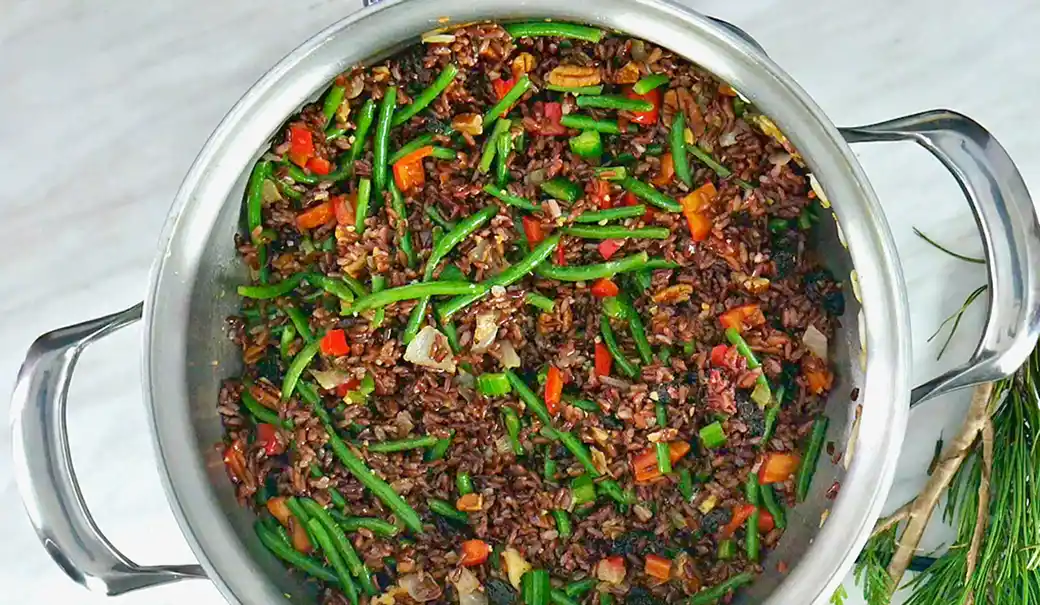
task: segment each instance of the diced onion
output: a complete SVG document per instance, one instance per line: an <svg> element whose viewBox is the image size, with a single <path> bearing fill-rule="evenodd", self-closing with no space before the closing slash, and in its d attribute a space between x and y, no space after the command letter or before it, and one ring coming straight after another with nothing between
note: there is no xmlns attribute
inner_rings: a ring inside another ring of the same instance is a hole
<svg viewBox="0 0 1040 605"><path fill-rule="evenodd" d="M458 593L460 605L488 605L488 598L475 574L466 567L460 567L449 574L449 579L454 585Z"/></svg>
<svg viewBox="0 0 1040 605"><path fill-rule="evenodd" d="M720 135L718 141L719 145L723 147L727 147L736 144L737 140L736 139L737 134L736 130L728 130Z"/></svg>
<svg viewBox="0 0 1040 605"><path fill-rule="evenodd" d="M500 454L508 454L512 452L512 443L508 435L503 434L496 438L495 443L495 450Z"/></svg>
<svg viewBox="0 0 1040 605"><path fill-rule="evenodd" d="M502 340L499 345L500 362L507 369L517 368L521 366L521 361L511 342L508 340Z"/></svg>
<svg viewBox="0 0 1040 605"><path fill-rule="evenodd" d="M422 43L453 43L457 38L451 34L447 34L435 31L424 33L421 39Z"/></svg>
<svg viewBox="0 0 1040 605"><path fill-rule="evenodd" d="M827 362L828 348L828 341L826 336L811 324L810 324L803 335L802 340L803 344L815 355L821 359Z"/></svg>
<svg viewBox="0 0 1040 605"><path fill-rule="evenodd" d="M636 61L645 61L648 57L646 50L645 43L641 40L633 40L631 44L631 50L630 50L632 58Z"/></svg>
<svg viewBox="0 0 1040 605"><path fill-rule="evenodd" d="M476 318L475 323L474 340L471 350L475 353L484 353L493 344L499 328L499 318L498 313L492 312L478 314Z"/></svg>
<svg viewBox="0 0 1040 605"><path fill-rule="evenodd" d="M791 154L784 151L779 151L770 154L768 158L770 163L776 166L781 166L785 165L790 162L792 158Z"/></svg>
<svg viewBox="0 0 1040 605"><path fill-rule="evenodd" d="M329 370L325 371L319 370L310 370L311 374L323 389L327 390L331 390L349 381L351 377L346 373L339 370Z"/></svg>
<svg viewBox="0 0 1040 605"><path fill-rule="evenodd" d="M820 184L814 174L810 173L808 176L812 190L816 195L820 203L823 208L830 208L831 205Z"/></svg>
<svg viewBox="0 0 1040 605"><path fill-rule="evenodd" d="M406 590L409 596L417 602L426 602L434 600L438 598L442 595L442 590L439 584L431 575L419 572L415 574L408 574L399 578L399 585Z"/></svg>
<svg viewBox="0 0 1040 605"><path fill-rule="evenodd" d="M263 180L262 193L262 199L265 204L268 204L273 202L283 200L282 196L273 180L267 179Z"/></svg>
<svg viewBox="0 0 1040 605"><path fill-rule="evenodd" d="M549 217L554 220L558 218L562 215L562 212L558 202L554 199L549 199L547 202L547 208L549 213Z"/></svg>
<svg viewBox="0 0 1040 605"><path fill-rule="evenodd" d="M435 361L431 355L434 345L439 342L443 347L447 347L447 338L440 332L431 326L427 325L420 331L408 346L404 355L405 360L420 366L454 373L456 369L456 359L450 352L439 362Z"/></svg>
<svg viewBox="0 0 1040 605"><path fill-rule="evenodd" d="M521 579L524 574L531 569L531 566L518 551L512 548L507 548L502 554L510 583L518 590L521 588Z"/></svg>

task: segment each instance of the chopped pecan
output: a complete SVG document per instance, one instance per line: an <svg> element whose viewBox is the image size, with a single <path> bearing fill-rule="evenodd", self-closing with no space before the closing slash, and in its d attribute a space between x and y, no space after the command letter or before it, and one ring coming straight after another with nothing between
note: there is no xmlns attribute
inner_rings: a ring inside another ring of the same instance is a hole
<svg viewBox="0 0 1040 605"><path fill-rule="evenodd" d="M770 285L770 280L766 278L758 276L752 276L742 272L734 272L731 277L734 282L747 291L752 294L760 294L766 291Z"/></svg>
<svg viewBox="0 0 1040 605"><path fill-rule="evenodd" d="M685 284L677 284L663 289L657 292L653 297L654 302L665 304L674 304L687 301L689 300L693 290L692 286Z"/></svg>
<svg viewBox="0 0 1040 605"><path fill-rule="evenodd" d="M452 121L452 126L455 130L475 136L483 133L482 117L480 114L472 113L464 113L455 116Z"/></svg>
<svg viewBox="0 0 1040 605"><path fill-rule="evenodd" d="M522 52L515 58L513 60L511 64L511 70L513 78L517 79L523 75L528 73L534 69L536 64L535 59L530 53Z"/></svg>
<svg viewBox="0 0 1040 605"><path fill-rule="evenodd" d="M687 123L693 134L698 138L704 134L706 127L705 121L700 108L691 92L686 87L676 89L678 105L682 110Z"/></svg>
<svg viewBox="0 0 1040 605"><path fill-rule="evenodd" d="M663 99L663 103L661 111L661 119L664 124L665 125L670 127L676 113L679 109L679 103L676 89L669 89L664 94Z"/></svg>
<svg viewBox="0 0 1040 605"><path fill-rule="evenodd" d="M614 82L617 84L634 84L639 80L641 75L640 64L636 62L630 61L614 73Z"/></svg>
<svg viewBox="0 0 1040 605"><path fill-rule="evenodd" d="M593 66L561 65L553 69L548 76L548 82L553 85L563 87L578 87L599 85L602 81L598 68Z"/></svg>

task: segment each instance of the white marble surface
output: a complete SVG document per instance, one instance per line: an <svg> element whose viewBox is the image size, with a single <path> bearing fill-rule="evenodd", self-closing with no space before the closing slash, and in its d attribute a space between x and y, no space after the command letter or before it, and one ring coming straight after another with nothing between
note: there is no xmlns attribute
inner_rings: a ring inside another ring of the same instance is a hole
<svg viewBox="0 0 1040 605"><path fill-rule="evenodd" d="M271 64L319 28L355 9L354 0L148 0L50 0L6 0L0 3L0 161L5 173L0 191L0 219L9 260L1 262L0 393L8 393L25 350L36 336L49 329L121 309L141 299L159 231L175 188L208 134L241 93ZM1040 190L1040 140L1035 133L1035 100L1040 94L1040 71L1034 59L1040 51L1040 4L1030 0L983 3L963 0L745 0L691 0L696 7L744 26L801 83L838 124L864 123L935 107L957 108L981 121L1003 142L1036 192ZM73 385L70 415L72 447L87 500L99 524L125 553L141 563L181 563L193 560L168 509L156 473L140 397L138 362L139 330L133 327L89 349ZM924 342L932 331L985 276L981 268L952 261L915 239L910 226L919 226L968 254L981 250L970 213L956 186L930 155L907 144L856 148L882 201L899 245L913 308L915 380L921 381L968 356L981 323L982 307L970 310L961 337L939 364L934 361L938 346ZM74 585L55 567L36 540L23 513L11 475L8 433L0 433L0 517L5 521L0 542L0 600L13 603L103 603L106 599ZM956 427L967 396L953 395L915 411L891 504L899 504L921 484L935 437ZM214 587L198 580L126 596L119 603L221 603Z"/></svg>

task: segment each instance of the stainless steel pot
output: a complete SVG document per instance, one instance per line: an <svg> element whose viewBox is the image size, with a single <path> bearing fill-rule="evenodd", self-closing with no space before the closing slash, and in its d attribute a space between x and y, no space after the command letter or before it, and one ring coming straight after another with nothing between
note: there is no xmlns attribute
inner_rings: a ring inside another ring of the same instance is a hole
<svg viewBox="0 0 1040 605"><path fill-rule="evenodd" d="M248 168L286 117L313 98L332 77L354 64L379 58L412 43L448 15L453 22L546 18L588 22L661 44L714 72L748 97L788 134L829 196L836 220L821 229L820 242L833 272L846 278L847 311L832 347L840 378L826 409L832 420L830 438L842 443L856 439L855 455L847 451L847 470L822 463L810 502L793 511L788 532L765 566L767 573L746 593L742 602L789 604L822 603L853 563L885 501L894 473L910 406L947 391L1006 376L1021 364L1036 343L1040 321L1040 225L1021 176L1002 147L978 123L950 111L934 111L862 128L836 129L802 89L742 31L665 0L607 0L573 4L551 0L484 0L480 2L397 0L346 18L313 37L275 66L236 105L208 141L182 185L168 218L144 311L144 393L160 467L171 506L201 565L141 567L128 560L99 532L85 506L72 469L65 426L66 392L77 357L86 345L142 317L142 306L47 334L31 346L13 395L13 439L18 485L37 534L57 563L79 584L113 594L187 578L210 578L231 603L285 603L285 593L306 599L302 589L253 537L249 512L238 507L214 447L222 432L215 404L220 381L237 369L239 354L223 335L223 319L238 307L232 288L246 277L232 247ZM931 151L962 185L984 238L991 296L985 332L972 358L962 366L911 390L908 298L893 240L880 206L847 142L914 140ZM822 494L841 475L841 495L831 504ZM772 572L781 558L791 566L786 576ZM821 512L830 507L829 519L819 530ZM859 406L848 398L853 388L859 388Z"/></svg>

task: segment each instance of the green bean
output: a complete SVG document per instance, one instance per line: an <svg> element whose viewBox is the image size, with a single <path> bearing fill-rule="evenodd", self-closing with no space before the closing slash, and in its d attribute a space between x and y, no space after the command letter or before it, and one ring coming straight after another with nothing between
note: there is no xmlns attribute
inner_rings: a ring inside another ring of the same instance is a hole
<svg viewBox="0 0 1040 605"><path fill-rule="evenodd" d="M424 461L429 462L439 460L444 457L451 445L456 431L451 430L449 436L440 440L432 447L426 450L424 457Z"/></svg>
<svg viewBox="0 0 1040 605"><path fill-rule="evenodd" d="M733 173L729 169L718 162L708 153L702 149L697 145L693 143L687 143L684 148L699 161L711 169L721 178L728 178Z"/></svg>
<svg viewBox="0 0 1040 605"><path fill-rule="evenodd" d="M470 519L466 513L458 510L451 503L439 499L429 498L427 503L431 511L441 516L467 525Z"/></svg>
<svg viewBox="0 0 1040 605"><path fill-rule="evenodd" d="M400 528L380 518L368 517L356 517L344 515L335 511L330 511L330 515L334 518L339 526L345 531L349 531L354 532L363 529L367 530L380 537L394 537L400 533Z"/></svg>
<svg viewBox="0 0 1040 605"><path fill-rule="evenodd" d="M325 138L326 138L326 142L330 142L342 137L347 132L348 128L344 126L345 127L333 127L330 125L326 131Z"/></svg>
<svg viewBox="0 0 1040 605"><path fill-rule="evenodd" d="M575 114L570 114L562 117L560 121L561 125L568 128L573 128L583 130L593 130L607 134L620 134L621 130L617 121L604 120L600 120L587 116Z"/></svg>
<svg viewBox="0 0 1040 605"><path fill-rule="evenodd" d="M735 346L738 352L747 362L747 368L750 370L761 368L761 364L753 352L748 344L741 335L735 328L727 328L725 334L730 343ZM771 399L770 387L764 373L759 373L757 380L758 385L764 389Z"/></svg>
<svg viewBox="0 0 1040 605"><path fill-rule="evenodd" d="M488 184L482 190L508 205L532 212L539 210L540 206L524 198L516 196L510 194L504 189Z"/></svg>
<svg viewBox="0 0 1040 605"><path fill-rule="evenodd" d="M567 23L539 22L531 22L505 25L504 29L514 38L546 36L580 39L598 44L603 35L603 31L592 27Z"/></svg>
<svg viewBox="0 0 1040 605"><path fill-rule="evenodd" d="M367 287L357 279L347 273L342 273L341 278L359 298L368 295L369 291Z"/></svg>
<svg viewBox="0 0 1040 605"><path fill-rule="evenodd" d="M302 193L294 188L291 184L287 183L280 179L275 179L275 182L281 194L290 199L296 201L302 199Z"/></svg>
<svg viewBox="0 0 1040 605"><path fill-rule="evenodd" d="M635 94L644 95L656 88L668 83L670 78L663 74L650 74L637 81L632 90Z"/></svg>
<svg viewBox="0 0 1040 605"><path fill-rule="evenodd" d="M455 149L438 146L433 146L430 153L430 157L443 160L453 160L458 157L458 153Z"/></svg>
<svg viewBox="0 0 1040 605"><path fill-rule="evenodd" d="M754 574L748 572L744 572L733 576L721 583L713 587L702 590L694 595L687 603L687 605L709 605L723 598L730 592L752 582L755 578Z"/></svg>
<svg viewBox="0 0 1040 605"><path fill-rule="evenodd" d="M545 448L543 470L543 477L546 482L555 482L556 479L557 465L555 461L551 456L551 446L548 444Z"/></svg>
<svg viewBox="0 0 1040 605"><path fill-rule="evenodd" d="M347 156L347 165L352 166L362 155L365 142L369 131L375 119L376 113L376 105L374 100L369 98L362 106L359 112L354 136L354 140Z"/></svg>
<svg viewBox="0 0 1040 605"><path fill-rule="evenodd" d="M546 263L538 267L535 273L544 278L560 281L592 281L602 278L609 278L619 273L639 270L644 268L649 259L645 251L619 259L596 264L563 267Z"/></svg>
<svg viewBox="0 0 1040 605"><path fill-rule="evenodd" d="M609 166L605 167L595 168L596 177L602 180L613 181L621 181L628 177L627 167L623 166Z"/></svg>
<svg viewBox="0 0 1040 605"><path fill-rule="evenodd" d="M662 475L669 475L672 471L672 467L670 457L670 449L667 442L659 441L654 443L655 447L656 457L658 465L658 469Z"/></svg>
<svg viewBox="0 0 1040 605"><path fill-rule="evenodd" d="M557 532L560 537L565 539L570 537L572 534L572 524L567 511L562 509L553 509L552 514L556 522Z"/></svg>
<svg viewBox="0 0 1040 605"><path fill-rule="evenodd" d="M302 281L305 275L301 273L297 273L275 284L252 286L238 286L237 291L238 295L244 298L249 298L261 300L271 299L286 295L293 291Z"/></svg>
<svg viewBox="0 0 1040 605"><path fill-rule="evenodd" d="M310 558L295 551L292 547L281 540L276 533L272 531L258 520L254 524L254 530L263 545L277 557L292 566L315 578L331 583L339 584L339 578L334 571L327 568Z"/></svg>
<svg viewBox="0 0 1040 605"><path fill-rule="evenodd" d="M354 293L344 281L335 279L320 273L305 273L305 280L313 286L317 287L333 295L346 302L352 302L355 298Z"/></svg>
<svg viewBox="0 0 1040 605"><path fill-rule="evenodd" d="M337 111L344 100L346 91L344 86L334 85L329 90L324 99L322 111L326 121L326 125L330 125Z"/></svg>
<svg viewBox="0 0 1040 605"><path fill-rule="evenodd" d="M435 245L427 262L423 280L430 280L439 262L449 254L454 248L497 214L498 208L494 206L489 206L467 217L461 221L452 229Z"/></svg>
<svg viewBox="0 0 1040 605"><path fill-rule="evenodd" d="M656 258L650 258L644 268L649 270L668 269L675 269L681 267L678 263L655 257Z"/></svg>
<svg viewBox="0 0 1040 605"><path fill-rule="evenodd" d="M677 487L685 503L691 503L694 496L694 491L692 474L690 470L686 468L679 470L679 481Z"/></svg>
<svg viewBox="0 0 1040 605"><path fill-rule="evenodd" d="M397 302L431 296L456 295L470 295L481 296L489 291L490 286L483 284L474 284L462 281L433 281L429 282L421 282L389 289L363 297L355 301L347 311L351 314L357 314L370 309L382 307Z"/></svg>
<svg viewBox="0 0 1040 605"><path fill-rule="evenodd" d="M651 102L640 99L630 99L626 97L618 95L610 95L588 96L584 95L576 97L576 103L578 107L585 108L597 108L643 112L652 111L655 107Z"/></svg>
<svg viewBox="0 0 1040 605"><path fill-rule="evenodd" d="M760 494L760 485L759 485L757 473L753 472L749 473L745 483L745 495L748 503L757 507L761 505Z"/></svg>
<svg viewBox="0 0 1040 605"><path fill-rule="evenodd" d="M279 349L280 357L284 360L288 360L289 356L290 356L289 351L296 337L296 329L294 325L289 323L282 332L280 339Z"/></svg>
<svg viewBox="0 0 1040 605"><path fill-rule="evenodd" d="M603 592L599 594L599 599L598 601L599 605L615 605L615 597L611 593Z"/></svg>
<svg viewBox="0 0 1040 605"><path fill-rule="evenodd" d="M669 135L670 146L675 175L678 179L688 187L692 187L693 181L686 149L684 136L685 128L685 119L683 113L680 111L675 113Z"/></svg>
<svg viewBox="0 0 1040 605"><path fill-rule="evenodd" d="M601 327L602 340L608 349L623 374L630 378L633 378L638 375L638 370L624 355L615 338L608 317L602 314L600 323Z"/></svg>
<svg viewBox="0 0 1040 605"><path fill-rule="evenodd" d="M639 204L632 206L626 206L611 208L606 210L594 211L587 211L581 214L574 219L576 223L597 223L601 221L607 221L639 217L643 216L646 211L646 206Z"/></svg>
<svg viewBox="0 0 1040 605"><path fill-rule="evenodd" d="M261 405L251 394L248 389L244 388L241 393L241 398L244 406L259 422L287 428L292 428L291 421L282 421L279 417L277 413Z"/></svg>
<svg viewBox="0 0 1040 605"><path fill-rule="evenodd" d="M435 139L435 135L431 133L427 133L419 136L404 145L391 155L387 161L388 164L392 165L406 156L426 146L432 146Z"/></svg>
<svg viewBox="0 0 1040 605"><path fill-rule="evenodd" d="M357 605L359 599L358 590L344 561L333 540L318 519L311 519L306 525L309 534L314 537L328 562L336 572L341 586L353 605Z"/></svg>
<svg viewBox="0 0 1040 605"><path fill-rule="evenodd" d="M395 127L403 124L428 106L451 84L458 72L458 67L454 64L448 64L432 83L415 98L411 104L396 112L393 118L392 125Z"/></svg>
<svg viewBox="0 0 1040 605"><path fill-rule="evenodd" d="M783 395L783 386L777 389L776 396L772 402L767 407L765 412L763 433L758 446L762 449L767 448L774 433L781 406L781 398Z"/></svg>
<svg viewBox="0 0 1040 605"><path fill-rule="evenodd" d="M353 176L353 163L344 161L343 160L333 172L318 177L319 181L336 183L347 179Z"/></svg>
<svg viewBox="0 0 1040 605"><path fill-rule="evenodd" d="M388 453L404 451L421 448L430 447L437 443L438 438L432 435L398 440L386 441L370 444L367 448L370 452L379 453Z"/></svg>
<svg viewBox="0 0 1040 605"><path fill-rule="evenodd" d="M455 227L456 223L448 220L443 217L435 206L429 205L424 207L424 211L431 220L448 232Z"/></svg>
<svg viewBox="0 0 1040 605"><path fill-rule="evenodd" d="M474 491L471 477L468 473L459 471L456 475L456 485L460 495L465 495L470 494Z"/></svg>
<svg viewBox="0 0 1040 605"><path fill-rule="evenodd" d="M626 293L617 297L626 317L637 350L643 363L649 366L653 361L653 355L652 348L646 335L646 331L639 314Z"/></svg>
<svg viewBox="0 0 1040 605"><path fill-rule="evenodd" d="M531 82L527 74L525 74L519 78L514 86L489 110L483 115L483 129L488 129L492 123L504 116L513 105L516 102L523 96L531 86Z"/></svg>
<svg viewBox="0 0 1040 605"><path fill-rule="evenodd" d="M550 601L555 605L579 605L578 601L571 598L564 590L552 589L550 592Z"/></svg>
<svg viewBox="0 0 1040 605"><path fill-rule="evenodd" d="M397 223L395 229L398 238L400 250L404 253L409 267L414 269L417 263L417 256L412 244L411 235L408 225L408 215L403 196L391 177L388 181L388 188L391 195L391 207L394 213L397 217Z"/></svg>
<svg viewBox="0 0 1040 605"><path fill-rule="evenodd" d="M413 340L420 330L430 303L430 297L422 297L418 302L411 313L407 324L402 336L402 341L406 346Z"/></svg>
<svg viewBox="0 0 1040 605"><path fill-rule="evenodd" d="M755 507L751 514L746 521L745 538L746 553L749 560L753 562L757 562L759 557L761 545L758 527L760 519L760 512L758 507Z"/></svg>
<svg viewBox="0 0 1040 605"><path fill-rule="evenodd" d="M487 173L489 170L498 150L497 140L510 129L512 120L506 119L497 122L486 142L477 169L481 173Z"/></svg>
<svg viewBox="0 0 1040 605"><path fill-rule="evenodd" d="M288 176L296 183L300 183L308 185L316 185L319 181L319 176L307 173L301 168L290 162L286 162L282 164L286 167Z"/></svg>
<svg viewBox="0 0 1040 605"><path fill-rule="evenodd" d="M365 223L368 213L370 202L372 186L371 180L367 178L361 178L358 185L355 214L355 231L359 236L365 231Z"/></svg>
<svg viewBox="0 0 1040 605"><path fill-rule="evenodd" d="M483 281L480 285L485 287L485 291L475 294L454 298L438 308L439 315L442 320L448 319L462 309L478 300L492 288L496 286L507 287L518 281L530 273L547 258L551 255L558 245L561 235L557 233L550 236L541 242L525 257L497 275Z"/></svg>
<svg viewBox="0 0 1040 605"><path fill-rule="evenodd" d="M777 499L773 486L769 484L760 485L760 493L762 502L773 518L776 527L782 529L786 529L786 515L784 509Z"/></svg>
<svg viewBox="0 0 1040 605"><path fill-rule="evenodd" d="M343 530L322 506L312 499L303 497L300 502L304 508L310 514L311 518L322 525L335 548L339 551L351 575L358 579L361 586L368 595L374 596L380 593L372 581L371 574L346 536Z"/></svg>
<svg viewBox="0 0 1040 605"><path fill-rule="evenodd" d="M319 351L320 343L319 339L305 345L305 346L294 358L287 369L282 386L282 401L288 401L296 387L304 371Z"/></svg>
<svg viewBox="0 0 1040 605"><path fill-rule="evenodd" d="M373 472L362 459L355 455L336 433L328 414L322 407L319 401L310 401L312 407L324 424L328 435L328 442L334 453L347 470L358 479L361 484L367 488L390 509L405 526L417 533L422 533L423 527L422 522L417 512L399 495L395 492L391 486Z"/></svg>
<svg viewBox="0 0 1040 605"><path fill-rule="evenodd" d="M308 319L304 316L303 312L298 308L293 306L288 306L283 309L295 327L298 334L303 338L306 343L310 343L315 339L310 328Z"/></svg>
<svg viewBox="0 0 1040 605"><path fill-rule="evenodd" d="M263 190L264 182L272 175L272 165L270 161L262 160L257 162L251 173L247 188L247 226L251 240L256 242L256 231L262 224Z"/></svg>
<svg viewBox="0 0 1040 605"><path fill-rule="evenodd" d="M601 473L596 467L589 451L585 444L572 433L564 431L558 431L557 436L564 447L569 450L588 472L593 477L599 477Z"/></svg>
<svg viewBox="0 0 1040 605"><path fill-rule="evenodd" d="M532 569L524 574L521 579L521 590L523 601L525 605L547 605L550 598L551 589L550 576L548 571L543 569Z"/></svg>
<svg viewBox="0 0 1040 605"><path fill-rule="evenodd" d="M508 157L511 150L511 142L512 138L508 130L498 136L496 140L496 184L500 187L505 187L509 179L509 171L507 163ZM498 123L500 124L505 123L506 119Z"/></svg>
<svg viewBox="0 0 1040 605"><path fill-rule="evenodd" d="M503 407L502 410L503 421L513 451L516 456L520 456L526 453L520 440L521 423L515 410L510 407Z"/></svg>
<svg viewBox="0 0 1040 605"><path fill-rule="evenodd" d="M371 289L373 294L382 291L386 285L386 279L383 275L372 275L371 280L372 285ZM372 328L379 328L385 320L385 309L381 307L375 310L371 323Z"/></svg>
<svg viewBox="0 0 1040 605"><path fill-rule="evenodd" d="M565 234L588 239L626 239L630 238L647 239L666 239L672 234L667 227L643 227L631 228L620 226L581 225L563 228Z"/></svg>
<svg viewBox="0 0 1040 605"><path fill-rule="evenodd" d="M517 393L519 397L526 405L538 418L545 427L552 427L552 418L545 403L536 395L518 375L510 369L506 369L504 372L513 388Z"/></svg>
<svg viewBox="0 0 1040 605"><path fill-rule="evenodd" d="M584 94L589 95L601 95L603 90L603 85L587 86L582 86L572 87L549 84L545 88L552 91L574 94L575 96Z"/></svg>
<svg viewBox="0 0 1040 605"><path fill-rule="evenodd" d="M543 311L548 313L554 310L555 301L551 298L547 297L536 292L529 292L525 294L525 302Z"/></svg>
<svg viewBox="0 0 1040 605"><path fill-rule="evenodd" d="M625 506L632 504L635 500L634 492L629 491L627 492L623 490L618 482L612 479L606 479L597 484L597 489L599 493L606 496L610 499L618 504Z"/></svg>
<svg viewBox="0 0 1040 605"><path fill-rule="evenodd" d="M682 211L682 207L678 202L647 184L632 177L628 177L621 182L622 187L636 196L653 205L669 212L677 213Z"/></svg>
<svg viewBox="0 0 1040 605"><path fill-rule="evenodd" d="M797 475L796 486L796 496L798 502L803 502L807 496L816 470L828 426L829 419L825 416L821 416L814 421L811 435Z"/></svg>
<svg viewBox="0 0 1040 605"><path fill-rule="evenodd" d="M372 177L376 195L381 196L382 192L386 190L386 184L388 172L387 162L391 122L396 105L397 87L390 86L386 90L379 107L374 142L374 156L372 168Z"/></svg>
<svg viewBox="0 0 1040 605"><path fill-rule="evenodd" d="M599 404L594 401L572 397L565 394L562 398L569 404L577 408L590 413L600 414L602 412L599 406Z"/></svg>
<svg viewBox="0 0 1040 605"><path fill-rule="evenodd" d="M581 598L588 592L597 585L597 579L594 577L589 577L582 580L572 582L567 585L564 589L565 594L569 597L574 598Z"/></svg>

